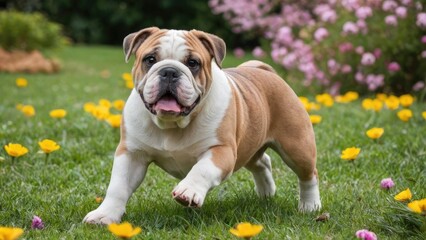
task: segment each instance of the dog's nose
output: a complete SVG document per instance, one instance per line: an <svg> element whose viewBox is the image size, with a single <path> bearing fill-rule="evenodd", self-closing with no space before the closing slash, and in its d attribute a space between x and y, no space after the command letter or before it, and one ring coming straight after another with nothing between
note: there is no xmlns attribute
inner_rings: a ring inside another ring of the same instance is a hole
<svg viewBox="0 0 426 240"><path fill-rule="evenodd" d="M159 72L160 77L165 80L177 81L180 75L180 72L175 68L171 67L168 67L161 69Z"/></svg>

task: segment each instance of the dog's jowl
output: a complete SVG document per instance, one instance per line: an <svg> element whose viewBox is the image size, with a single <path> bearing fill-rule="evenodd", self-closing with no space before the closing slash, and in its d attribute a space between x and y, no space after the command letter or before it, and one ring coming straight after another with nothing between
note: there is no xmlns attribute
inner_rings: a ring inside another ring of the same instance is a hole
<svg viewBox="0 0 426 240"><path fill-rule="evenodd" d="M221 65L225 55L226 46L223 40L214 35L195 30L190 31L168 30L151 27L131 34L126 37L123 44L126 62L133 55L137 56L132 69L134 87L124 107L121 129L121 139L116 150L110 182L104 201L97 209L87 214L84 222L107 224L120 221L125 211L127 201L143 180L149 165L153 163L181 181L172 189L171 196L180 204L193 207L201 207L209 191L243 167L249 170L254 178L257 194L261 197L274 196L276 188L272 175L271 158L264 152L268 148L272 148L295 173L299 180L299 210L305 212L321 209L316 166L316 147L313 129L307 114L294 92L275 72L270 66L259 61L248 61L234 68L223 69Z"/></svg>

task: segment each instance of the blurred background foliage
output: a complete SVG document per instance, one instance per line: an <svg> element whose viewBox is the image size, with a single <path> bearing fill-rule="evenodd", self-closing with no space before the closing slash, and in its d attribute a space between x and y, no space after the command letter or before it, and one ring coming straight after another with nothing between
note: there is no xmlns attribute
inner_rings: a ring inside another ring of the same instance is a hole
<svg viewBox="0 0 426 240"><path fill-rule="evenodd" d="M15 10L28 13L39 12L47 16L49 20L59 23L63 26L64 34L70 38L72 42L94 44L121 45L124 37L128 34L150 26L157 26L161 28L182 29L197 29L216 34L224 39L228 46L233 46L238 45L244 42L245 46L256 46L256 39L238 34L232 33L231 27L223 17L212 13L207 1L179 0L158 0L154 1L150 0L134 0L114 1L104 0L82 1L56 0L10 0L0 5L0 10Z"/></svg>

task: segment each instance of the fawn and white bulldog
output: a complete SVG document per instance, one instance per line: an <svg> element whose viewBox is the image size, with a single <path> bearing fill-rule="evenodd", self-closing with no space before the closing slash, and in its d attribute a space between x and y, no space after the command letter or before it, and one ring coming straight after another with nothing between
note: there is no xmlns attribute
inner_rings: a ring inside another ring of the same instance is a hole
<svg viewBox="0 0 426 240"><path fill-rule="evenodd" d="M259 61L248 61L235 68L221 69L221 63L225 56L225 42L217 36L196 30L188 31L160 29L153 27L140 30L127 36L123 44L126 63L132 54L137 55L132 71L135 86L130 95L124 108L121 129L121 140L116 150L110 183L104 200L100 206L85 217L83 222L106 224L120 221L125 211L127 201L143 180L149 165L153 163L181 181L172 191L172 197L178 202L186 206L201 207L209 190L218 185L240 168L244 167L250 171L254 178L256 192L261 198L275 195L276 187L272 176L271 159L264 151L268 148L273 149L296 174L299 180L299 209L304 212L314 211L321 208L316 165L316 147L313 129L307 113L294 92L275 72L270 66Z"/></svg>

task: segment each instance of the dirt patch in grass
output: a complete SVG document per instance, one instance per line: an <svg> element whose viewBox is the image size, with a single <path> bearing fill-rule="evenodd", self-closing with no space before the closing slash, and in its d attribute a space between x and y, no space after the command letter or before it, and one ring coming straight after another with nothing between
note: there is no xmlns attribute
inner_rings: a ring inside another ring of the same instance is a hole
<svg viewBox="0 0 426 240"><path fill-rule="evenodd" d="M50 59L48 59L42 55L42 53L36 50L31 52L19 51L18 50L10 52L0 48L0 72L5 72L16 73L20 72L35 73L40 73L38 72L47 73L52 73L60 71L60 66L59 61Z"/></svg>

